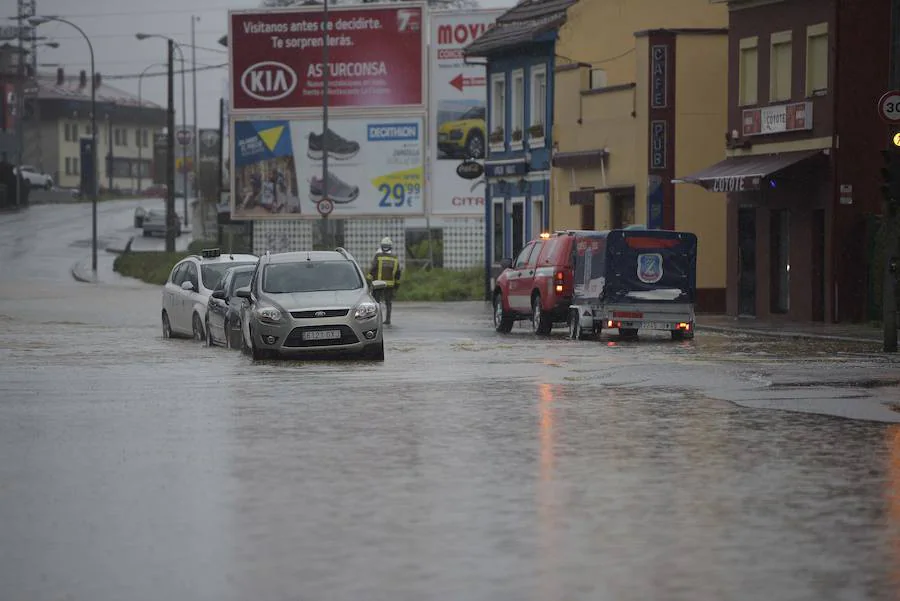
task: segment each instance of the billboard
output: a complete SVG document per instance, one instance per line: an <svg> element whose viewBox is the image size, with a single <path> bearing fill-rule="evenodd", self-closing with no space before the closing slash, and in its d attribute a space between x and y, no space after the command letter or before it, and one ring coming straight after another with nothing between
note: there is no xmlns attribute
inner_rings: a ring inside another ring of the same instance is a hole
<svg viewBox="0 0 900 601"><path fill-rule="evenodd" d="M332 214L335 218L417 216L424 215L424 120L419 116L403 118L393 117L330 118L328 130L323 133L321 120L313 119L237 120L232 122L231 151L233 159L231 215L233 220L321 218L322 214ZM324 185L326 177L323 171L323 149L328 146L328 190Z"/></svg>
<svg viewBox="0 0 900 601"><path fill-rule="evenodd" d="M331 107L352 108L422 107L425 101L426 71L424 44L424 6L413 3L399 5L343 6L330 9L328 26L329 76L329 103ZM229 19L230 100L232 111L256 111L318 109L323 105L323 34L321 6L303 6L274 10L230 11Z"/></svg>
<svg viewBox="0 0 900 601"><path fill-rule="evenodd" d="M484 66L465 64L462 50L484 33L503 10L436 12L431 15L430 80L430 192L431 213L437 215L484 215L484 186L472 180L461 178L456 168L468 157L483 164L487 139L486 124L486 75Z"/></svg>

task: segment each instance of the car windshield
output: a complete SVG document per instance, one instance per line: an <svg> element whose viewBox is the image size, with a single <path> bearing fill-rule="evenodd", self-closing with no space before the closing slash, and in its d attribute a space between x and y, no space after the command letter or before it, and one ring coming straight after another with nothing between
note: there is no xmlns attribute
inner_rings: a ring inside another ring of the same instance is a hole
<svg viewBox="0 0 900 601"><path fill-rule="evenodd" d="M228 270L233 267L244 265L252 265L255 263L241 262L222 262L224 263L206 264L201 266L201 275L203 285L208 289L212 290L216 288Z"/></svg>
<svg viewBox="0 0 900 601"><path fill-rule="evenodd" d="M267 293L280 294L327 291L350 290L361 288L363 283L353 263L346 261L325 261L321 262L306 262L271 264L266 267L263 275L262 290Z"/></svg>
<svg viewBox="0 0 900 601"><path fill-rule="evenodd" d="M461 115L460 120L477 119L483 119L485 111L484 107L479 106L475 106L470 108Z"/></svg>

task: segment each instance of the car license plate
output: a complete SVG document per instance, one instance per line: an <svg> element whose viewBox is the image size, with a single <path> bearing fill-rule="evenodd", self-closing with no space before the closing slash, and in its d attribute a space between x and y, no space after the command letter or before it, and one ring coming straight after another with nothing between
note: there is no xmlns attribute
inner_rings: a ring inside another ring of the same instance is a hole
<svg viewBox="0 0 900 601"><path fill-rule="evenodd" d="M642 329L651 330L664 330L668 331L674 329L671 324L662 322L643 322L641 326Z"/></svg>
<svg viewBox="0 0 900 601"><path fill-rule="evenodd" d="M303 332L302 335L303 340L327 340L340 339L341 335L340 330L313 330Z"/></svg>

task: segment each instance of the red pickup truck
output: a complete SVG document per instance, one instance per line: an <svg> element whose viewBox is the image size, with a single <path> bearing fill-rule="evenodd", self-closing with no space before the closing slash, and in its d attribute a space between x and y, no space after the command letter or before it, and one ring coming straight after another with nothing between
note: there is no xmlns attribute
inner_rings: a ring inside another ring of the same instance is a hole
<svg viewBox="0 0 900 601"><path fill-rule="evenodd" d="M500 264L505 269L498 277L492 294L493 308L493 321L496 331L505 333L511 331L514 321L530 319L535 334L548 334L555 323L566 322L574 291L574 257L579 234L592 233L579 230L567 230L551 234L543 234L540 238L530 241L513 261L507 260Z"/></svg>

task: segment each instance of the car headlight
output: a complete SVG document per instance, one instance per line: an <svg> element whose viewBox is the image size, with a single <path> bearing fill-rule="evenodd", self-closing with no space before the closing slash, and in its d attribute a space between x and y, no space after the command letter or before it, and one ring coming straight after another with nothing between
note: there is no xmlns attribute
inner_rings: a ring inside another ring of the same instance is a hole
<svg viewBox="0 0 900 601"><path fill-rule="evenodd" d="M281 319L281 312L277 309L273 307L261 307L256 310L256 314L261 321L270 322L279 322Z"/></svg>
<svg viewBox="0 0 900 601"><path fill-rule="evenodd" d="M376 315L378 310L378 306L374 303L369 302L364 302L357 306L355 313L355 318L359 320L363 320L371 318Z"/></svg>

